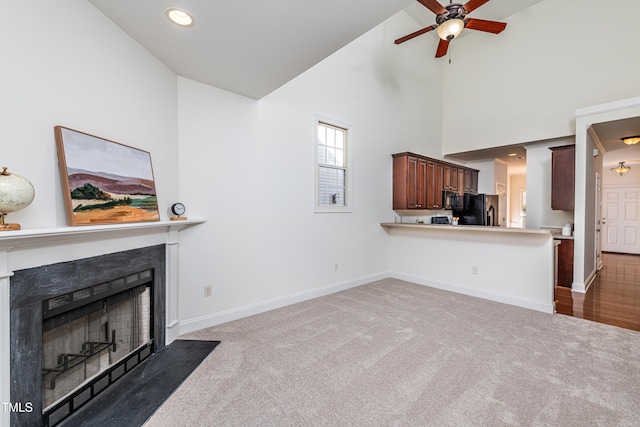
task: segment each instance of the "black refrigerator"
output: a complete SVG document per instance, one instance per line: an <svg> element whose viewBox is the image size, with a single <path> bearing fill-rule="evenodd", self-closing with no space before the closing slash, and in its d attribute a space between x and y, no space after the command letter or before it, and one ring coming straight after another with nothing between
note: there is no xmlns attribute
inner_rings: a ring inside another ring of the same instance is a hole
<svg viewBox="0 0 640 427"><path fill-rule="evenodd" d="M499 226L499 216L498 195L493 195L481 194L475 195L465 193L463 197L463 205L462 209L455 209L451 212L453 217L458 217L459 225L472 225Z"/></svg>

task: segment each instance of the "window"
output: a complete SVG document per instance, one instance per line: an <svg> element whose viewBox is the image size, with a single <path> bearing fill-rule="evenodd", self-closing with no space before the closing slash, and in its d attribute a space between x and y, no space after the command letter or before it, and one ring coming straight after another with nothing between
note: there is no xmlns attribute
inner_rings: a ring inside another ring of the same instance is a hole
<svg viewBox="0 0 640 427"><path fill-rule="evenodd" d="M332 124L320 119L316 119L316 130L315 193L315 212L350 212L349 169L348 142L348 128L343 125Z"/></svg>

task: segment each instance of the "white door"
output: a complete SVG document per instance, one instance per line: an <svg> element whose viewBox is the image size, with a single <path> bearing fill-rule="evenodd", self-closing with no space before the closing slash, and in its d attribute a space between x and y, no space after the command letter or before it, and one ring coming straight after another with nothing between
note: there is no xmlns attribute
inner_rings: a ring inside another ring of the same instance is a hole
<svg viewBox="0 0 640 427"><path fill-rule="evenodd" d="M640 187L616 187L614 188L605 188L603 192L602 223L602 251L636 254L640 254Z"/></svg>

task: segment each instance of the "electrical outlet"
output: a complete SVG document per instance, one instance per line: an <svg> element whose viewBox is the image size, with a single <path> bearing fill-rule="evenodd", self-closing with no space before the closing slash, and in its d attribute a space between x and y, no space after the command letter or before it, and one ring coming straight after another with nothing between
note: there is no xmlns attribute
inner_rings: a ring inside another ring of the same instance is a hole
<svg viewBox="0 0 640 427"><path fill-rule="evenodd" d="M204 288L204 297L208 297L212 296L212 285L205 285Z"/></svg>
<svg viewBox="0 0 640 427"><path fill-rule="evenodd" d="M478 266L472 266L472 267L471 271L473 275L478 275L479 273L479 271Z"/></svg>

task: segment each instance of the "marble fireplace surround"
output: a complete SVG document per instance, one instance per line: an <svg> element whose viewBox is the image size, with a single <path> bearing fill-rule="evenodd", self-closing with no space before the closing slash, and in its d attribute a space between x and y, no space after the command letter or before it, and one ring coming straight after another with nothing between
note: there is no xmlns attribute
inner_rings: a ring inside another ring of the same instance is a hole
<svg viewBox="0 0 640 427"><path fill-rule="evenodd" d="M151 248L151 258L155 258L154 277L154 288L158 279L163 282L161 292L154 290L155 304L162 307L163 317L154 333L156 341L161 339L164 345L173 341L178 336L178 248L180 231L205 222L205 219L190 219L185 221L170 221L166 220L149 223L140 223L23 230L0 233L0 373L0 402L15 404L18 397L15 382L24 380L23 375L14 373L11 360L13 356L10 337L14 332L12 303L14 299L32 300L39 298L36 294L44 292L39 286L24 282L20 277L21 270L44 268L58 263L81 266L88 259L95 258L108 263L114 262L115 258L109 259L109 255L121 252L144 250ZM22 417L28 413L15 414L10 411L0 411L0 425L9 425L16 414ZM27 289L21 296L14 291L16 285ZM41 409L34 406L32 412L41 420ZM105 274L106 266L95 269L98 275ZM131 269L145 270L134 262ZM41 322L33 321L33 325L41 326ZM132 257L126 257L129 264ZM149 265L149 259L142 264ZM41 386L39 376L38 391Z"/></svg>

